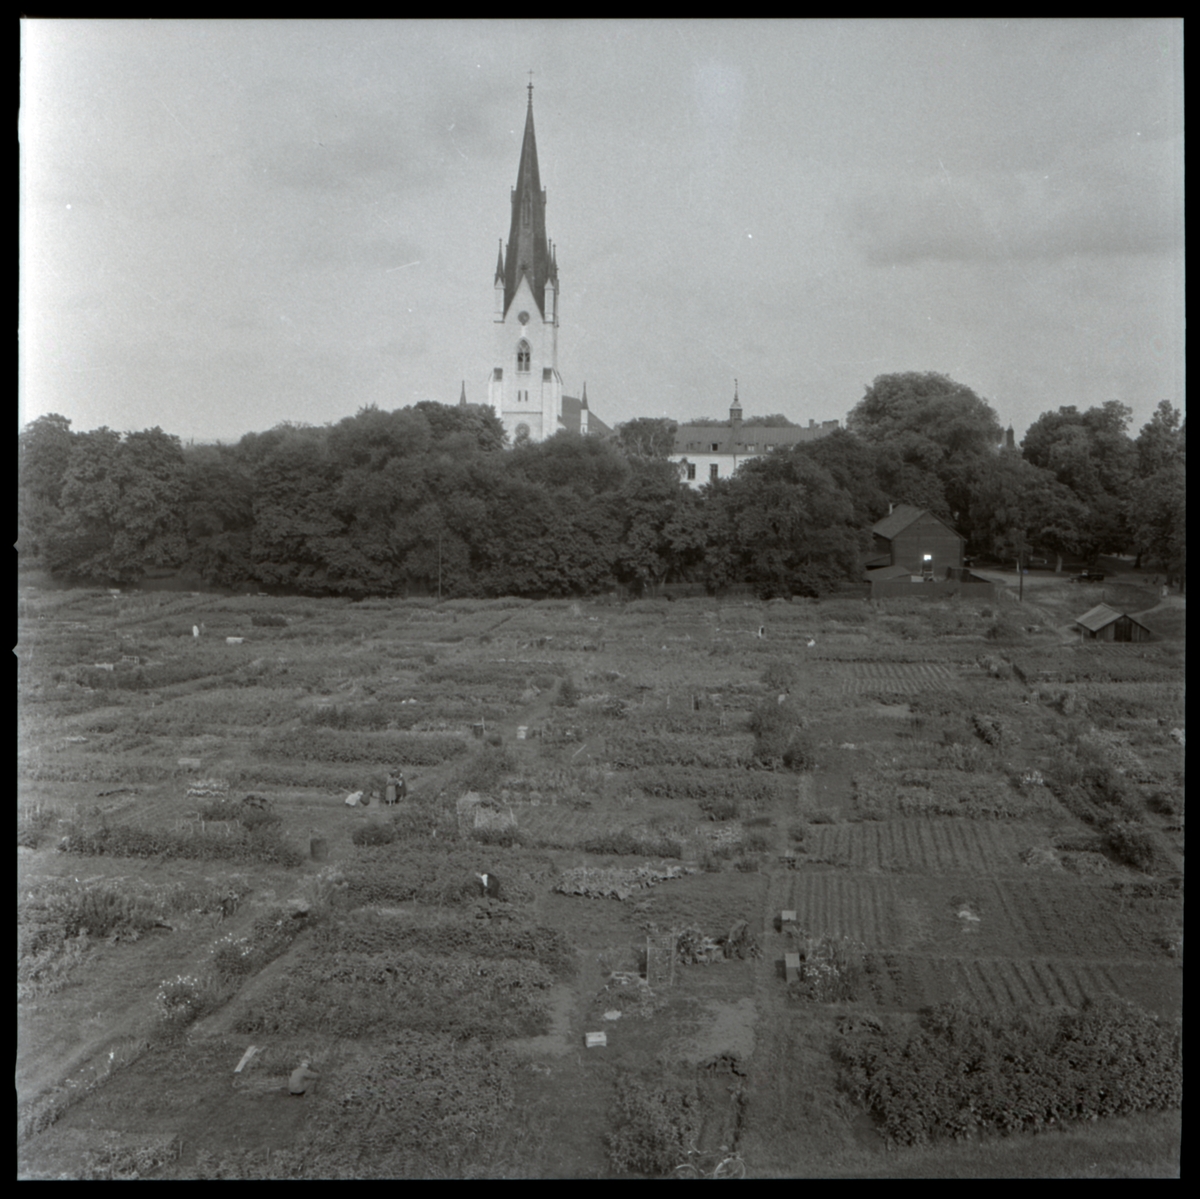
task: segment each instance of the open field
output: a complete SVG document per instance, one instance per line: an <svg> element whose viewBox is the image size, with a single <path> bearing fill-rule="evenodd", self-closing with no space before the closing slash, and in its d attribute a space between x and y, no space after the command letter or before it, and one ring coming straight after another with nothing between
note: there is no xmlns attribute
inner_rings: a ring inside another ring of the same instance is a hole
<svg viewBox="0 0 1200 1199"><path fill-rule="evenodd" d="M1060 1019L1132 1002L1147 1027L1176 1031L1182 1010L1184 641L1170 635L1140 646L1080 647L1062 633L1078 589L1040 577L1026 602L717 601L332 600L22 589L18 605L18 1164L22 1177L591 1177L662 1172L650 1140L693 1174L982 1177L1015 1172L1023 1153L1048 1177L1157 1176L1177 1172L1178 1113L1167 1098L1058 1133L1015 1132L888 1152L878 1123L845 1089L836 1048L847 1029L898 1036L934 1004L961 1003L980 1020ZM321 1074L302 1101L287 1095L287 1075L306 1058ZM401 769L409 794L392 809L380 805L388 773ZM1165 612L1136 581L1119 584L1127 604ZM608 1044L585 1049L585 1034L603 1031ZM784 954L805 955L790 979Z"/></svg>

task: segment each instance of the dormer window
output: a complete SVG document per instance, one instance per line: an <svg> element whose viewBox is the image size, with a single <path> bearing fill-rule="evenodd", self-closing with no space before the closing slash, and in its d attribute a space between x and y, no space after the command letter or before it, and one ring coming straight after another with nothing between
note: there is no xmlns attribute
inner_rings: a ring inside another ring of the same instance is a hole
<svg viewBox="0 0 1200 1199"><path fill-rule="evenodd" d="M715 453L719 452L720 447L718 443L710 443L710 448L711 452Z"/></svg>
<svg viewBox="0 0 1200 1199"><path fill-rule="evenodd" d="M518 343L517 352L517 372L529 372L530 368L530 347L528 341L522 340Z"/></svg>

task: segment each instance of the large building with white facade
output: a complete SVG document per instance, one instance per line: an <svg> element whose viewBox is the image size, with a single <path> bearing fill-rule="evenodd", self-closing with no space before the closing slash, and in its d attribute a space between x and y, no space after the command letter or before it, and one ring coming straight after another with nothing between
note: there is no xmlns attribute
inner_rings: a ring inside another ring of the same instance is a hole
<svg viewBox="0 0 1200 1199"><path fill-rule="evenodd" d="M711 482L732 477L739 464L747 459L826 436L840 426L836 419L817 423L811 420L807 426L783 426L743 425L743 413L735 386L735 393L728 422L716 424L682 424L677 428L672 460L679 465L681 480L693 488L699 488Z"/></svg>

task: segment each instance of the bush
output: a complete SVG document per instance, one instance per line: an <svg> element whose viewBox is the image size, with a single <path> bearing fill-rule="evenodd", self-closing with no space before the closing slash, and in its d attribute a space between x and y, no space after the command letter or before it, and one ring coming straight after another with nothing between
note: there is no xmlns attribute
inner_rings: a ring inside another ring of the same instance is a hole
<svg viewBox="0 0 1200 1199"><path fill-rule="evenodd" d="M288 622L286 618L280 615L274 614L254 614L251 619L252 626L259 627L284 628L288 627Z"/></svg>
<svg viewBox="0 0 1200 1199"><path fill-rule="evenodd" d="M804 718L792 701L781 704L773 698L759 702L751 711L750 728L755 738L754 752L756 760L769 768L783 767L796 770L811 769L814 764L815 743L804 731Z"/></svg>
<svg viewBox="0 0 1200 1199"><path fill-rule="evenodd" d="M353 843L357 846L372 846L392 844L397 838L397 831L395 825L376 821L370 821L357 827L352 831L351 838Z"/></svg>
<svg viewBox="0 0 1200 1199"><path fill-rule="evenodd" d="M973 713L972 718L973 726L980 739L990 746L998 747L1004 742L1004 732L1000 720L994 716L982 713Z"/></svg>
<svg viewBox="0 0 1200 1199"><path fill-rule="evenodd" d="M512 1116L517 1065L511 1053L498 1047L436 1034L405 1031L375 1052L358 1057L339 1069L336 1093L316 1094L318 1118L303 1139L301 1177L354 1178L468 1177L488 1155L487 1146L503 1133Z"/></svg>
<svg viewBox="0 0 1200 1199"><path fill-rule="evenodd" d="M741 807L737 800L729 798L716 798L701 801L700 807L712 821L728 821L737 820L741 813Z"/></svg>
<svg viewBox="0 0 1200 1199"><path fill-rule="evenodd" d="M1080 1011L984 1012L967 1004L949 1003L923 1012L917 1028L900 1022L844 1024L834 1050L848 1091L873 1115L890 1144L913 1145L985 1131L1008 1133L1038 1130L1064 1122L1180 1107L1182 1094L1181 1033L1130 1004L1109 1000L1098 1003L1086 1002Z"/></svg>
<svg viewBox="0 0 1200 1199"><path fill-rule="evenodd" d="M156 1008L161 1019L174 1026L181 1027L191 1023L220 1005L221 997L214 983L210 980L191 975L180 975L173 979L165 980L161 983L155 997Z"/></svg>
<svg viewBox="0 0 1200 1199"><path fill-rule="evenodd" d="M659 1177L667 1174L686 1160L700 1132L703 1116L699 1092L694 1082L665 1080L649 1074L627 1074L619 1075L610 1109L610 1121L616 1127L605 1137L610 1163L615 1171Z"/></svg>
<svg viewBox="0 0 1200 1199"><path fill-rule="evenodd" d="M1144 828L1127 822L1113 821L1105 827L1105 838L1106 846L1120 862L1149 874L1158 856L1153 835Z"/></svg>
<svg viewBox="0 0 1200 1199"><path fill-rule="evenodd" d="M665 857L682 858L682 847L679 842L667 837L646 831L626 828L620 828L590 839L580 844L578 848L586 853L595 854Z"/></svg>
<svg viewBox="0 0 1200 1199"><path fill-rule="evenodd" d="M768 689L774 692L784 692L799 681L799 672L794 663L779 659L775 659L764 669L762 676L762 682Z"/></svg>
<svg viewBox="0 0 1200 1199"><path fill-rule="evenodd" d="M518 761L509 748L488 745L481 748L459 772L457 781L465 791L487 793L497 789L501 782L518 769Z"/></svg>
<svg viewBox="0 0 1200 1199"><path fill-rule="evenodd" d="M554 705L573 708L578 705L580 695L577 687L571 677L564 678L554 699Z"/></svg>
<svg viewBox="0 0 1200 1199"><path fill-rule="evenodd" d="M771 838L764 832L756 831L743 835L743 846L746 851L754 853L764 853L770 850L772 843Z"/></svg>

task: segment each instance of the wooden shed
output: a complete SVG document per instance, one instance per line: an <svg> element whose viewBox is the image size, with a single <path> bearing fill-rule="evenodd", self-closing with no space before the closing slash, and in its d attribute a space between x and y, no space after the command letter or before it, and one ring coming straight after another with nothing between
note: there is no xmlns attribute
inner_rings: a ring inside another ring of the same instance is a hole
<svg viewBox="0 0 1200 1199"><path fill-rule="evenodd" d="M868 569L886 566L905 568L911 576L945 578L948 570L962 568L965 538L930 511L901 503L872 527L874 547L872 556L865 564Z"/></svg>
<svg viewBox="0 0 1200 1199"><path fill-rule="evenodd" d="M1081 637L1086 640L1121 642L1141 642L1151 640L1151 630L1133 616L1116 610L1104 604L1098 604L1076 620L1075 624L1081 633Z"/></svg>

